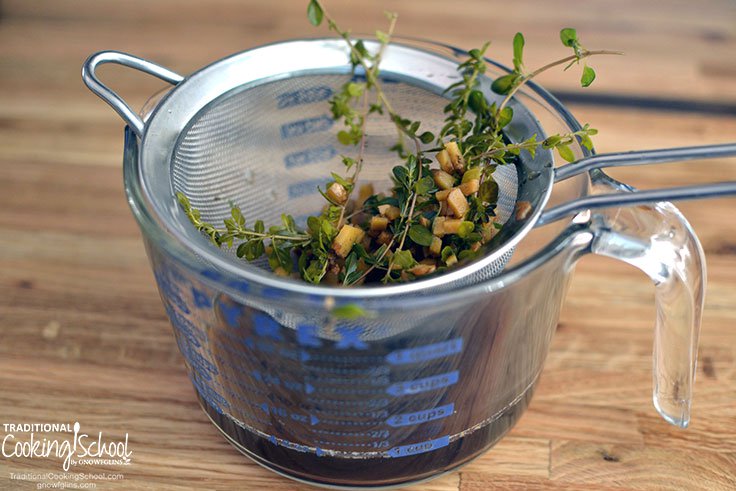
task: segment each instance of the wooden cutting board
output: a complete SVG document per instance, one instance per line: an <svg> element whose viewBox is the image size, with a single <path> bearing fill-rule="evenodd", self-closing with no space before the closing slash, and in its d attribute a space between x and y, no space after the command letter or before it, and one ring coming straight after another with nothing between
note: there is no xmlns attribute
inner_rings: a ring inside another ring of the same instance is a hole
<svg viewBox="0 0 736 491"><path fill-rule="evenodd" d="M121 169L122 123L112 111L83 87L79 74L84 58L98 49L119 49L156 61L184 74L235 51L282 39L325 34L310 27L305 20L306 1L180 0L105 2L95 0L0 0L0 423L80 423L117 439L128 433L134 462L128 467L98 466L89 471L123 476L121 481L88 480L101 489L241 489L308 490L257 466L228 445L199 409L153 282L137 227L123 197ZM579 264L535 398L514 430L488 453L457 472L409 489L438 491L508 489L736 489L736 199L681 204L703 243L708 260L709 275L691 427L679 430L661 421L651 404L653 287L639 271L604 258L586 257ZM575 88L575 75L556 72L545 76L541 82L569 103L579 119L599 128L598 152L724 142L736 140L736 6L728 0L674 1L592 0L583 3L558 0L376 1L327 1L334 15L357 32L371 32L382 23L383 9L398 10L400 34L430 38L469 48L493 39L492 55L504 61L511 57L510 40L517 29L527 36L527 66L536 66L565 53L556 36L561 27L575 26L588 47L624 49L626 56L593 60L599 79L586 91ZM736 179L736 159L611 171L612 176L642 188ZM0 489L37 489L39 475L61 472L59 458L0 458ZM102 75L137 108L161 85L126 69L105 67Z"/></svg>

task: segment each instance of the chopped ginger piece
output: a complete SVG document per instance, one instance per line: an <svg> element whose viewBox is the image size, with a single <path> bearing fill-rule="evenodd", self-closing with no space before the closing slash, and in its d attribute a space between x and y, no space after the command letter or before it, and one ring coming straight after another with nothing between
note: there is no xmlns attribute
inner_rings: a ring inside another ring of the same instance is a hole
<svg viewBox="0 0 736 491"><path fill-rule="evenodd" d="M455 178L450 174L442 170L432 170L432 173L435 184L442 190L450 189L454 186L455 182Z"/></svg>
<svg viewBox="0 0 736 491"><path fill-rule="evenodd" d="M442 247L442 239L436 236L433 236L432 241L429 247L429 251L432 255L439 256L440 256Z"/></svg>
<svg viewBox="0 0 736 491"><path fill-rule="evenodd" d="M372 216L370 222L370 232L380 232L386 230L389 222L388 218L381 216Z"/></svg>
<svg viewBox="0 0 736 491"><path fill-rule="evenodd" d="M469 208L468 202L464 195L460 189L456 188L449 194L446 201L449 208L452 212L455 217L460 218L464 216L467 212Z"/></svg>
<svg viewBox="0 0 736 491"><path fill-rule="evenodd" d="M450 256L446 258L445 263L448 267L453 265L457 263L458 261L457 257L455 254L451 254Z"/></svg>
<svg viewBox="0 0 736 491"><path fill-rule="evenodd" d="M484 243L486 243L492 239L499 231L496 227L493 218L491 221L482 224L481 229L481 235Z"/></svg>
<svg viewBox="0 0 736 491"><path fill-rule="evenodd" d="M479 190L479 179L473 179L463 183L458 187L465 196L468 196L475 193Z"/></svg>
<svg viewBox="0 0 736 491"><path fill-rule="evenodd" d="M350 252L354 244L362 240L365 233L362 229L351 225L344 225L340 230L338 234L333 241L332 248L338 256L345 258Z"/></svg>
<svg viewBox="0 0 736 491"><path fill-rule="evenodd" d="M527 201L520 201L516 203L516 212L515 216L517 220L524 220L528 217L532 210L531 202Z"/></svg>
<svg viewBox="0 0 736 491"><path fill-rule="evenodd" d="M377 242L382 245L387 245L391 242L392 236L389 232L385 231L382 231L378 236L376 239Z"/></svg>
<svg viewBox="0 0 736 491"><path fill-rule="evenodd" d="M446 219L443 224L444 234L455 234L459 231L460 225L463 221L461 218L457 218L453 219Z"/></svg>
<svg viewBox="0 0 736 491"><path fill-rule="evenodd" d="M326 193L330 200L337 204L341 205L345 204L348 198L348 194L346 189L340 184L334 181L329 187Z"/></svg>
<svg viewBox="0 0 736 491"><path fill-rule="evenodd" d="M386 204L378 206L379 213L384 216L390 221L392 221L399 217L401 213L398 207Z"/></svg>
<svg viewBox="0 0 736 491"><path fill-rule="evenodd" d="M452 141L445 144L445 150L450 158L453 168L457 172L463 172L465 164L462 154L456 142Z"/></svg>
<svg viewBox="0 0 736 491"><path fill-rule="evenodd" d="M435 194L435 198L439 201L446 201L447 197L453 189L447 189L445 190L441 190L436 193Z"/></svg>
<svg viewBox="0 0 736 491"><path fill-rule="evenodd" d="M436 264L434 260L423 260L418 264L407 271L417 276L423 276L432 273L436 271Z"/></svg>
<svg viewBox="0 0 736 491"><path fill-rule="evenodd" d="M446 150L442 150L436 154L436 157L441 169L448 173L452 173L454 169L452 162L448 153Z"/></svg>
<svg viewBox="0 0 736 491"><path fill-rule="evenodd" d="M445 235L444 223L447 219L444 217L438 216L434 218L432 230L433 235L438 236L436 237L441 237Z"/></svg>

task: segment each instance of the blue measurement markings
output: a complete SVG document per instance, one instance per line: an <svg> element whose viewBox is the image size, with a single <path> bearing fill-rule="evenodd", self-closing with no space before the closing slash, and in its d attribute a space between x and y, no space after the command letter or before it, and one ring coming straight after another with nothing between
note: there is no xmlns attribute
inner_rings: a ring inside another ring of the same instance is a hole
<svg viewBox="0 0 736 491"><path fill-rule="evenodd" d="M262 402L259 406L261 410L268 414L273 414L277 416L313 426L320 423L320 419L312 414L306 414L291 412L285 408L271 405Z"/></svg>
<svg viewBox="0 0 736 491"><path fill-rule="evenodd" d="M239 327L239 324L241 316L241 309L236 305L232 305L225 303L220 303L220 309L227 324L233 327Z"/></svg>
<svg viewBox="0 0 736 491"><path fill-rule="evenodd" d="M386 362L392 365L401 365L429 361L460 353L463 347L463 342L462 338L455 338L450 340L418 347L394 351L386 355Z"/></svg>
<svg viewBox="0 0 736 491"><path fill-rule="evenodd" d="M178 308L183 314L190 314L191 312L188 305L181 296L176 280L172 278L174 275L172 269L167 269L163 268L154 272L157 283L163 294L164 298Z"/></svg>
<svg viewBox="0 0 736 491"><path fill-rule="evenodd" d="M331 145L315 147L288 154L284 157L284 166L288 169L305 166L310 164L328 161L334 157L337 153L337 150Z"/></svg>
<svg viewBox="0 0 736 491"><path fill-rule="evenodd" d="M318 192L318 188L324 188L329 179L323 178L315 178L291 184L288 187L288 194L289 198L294 199L304 196L314 194Z"/></svg>
<svg viewBox="0 0 736 491"><path fill-rule="evenodd" d="M198 377L195 375L190 377L190 379L200 395L220 414L224 413L224 410L230 408L229 402L220 394L205 383L198 380Z"/></svg>
<svg viewBox="0 0 736 491"><path fill-rule="evenodd" d="M441 374L410 381L406 381L393 384L386 388L386 391L389 395L396 396L410 395L450 386L458 382L459 378L459 371L453 371Z"/></svg>
<svg viewBox="0 0 736 491"><path fill-rule="evenodd" d="M310 347L320 347L322 343L318 336L319 329L317 326L304 324L299 324L296 329L297 341L301 346Z"/></svg>
<svg viewBox="0 0 736 491"><path fill-rule="evenodd" d="M206 339L204 335L193 323L170 304L165 303L165 308L171 322L175 329L188 340L188 342L198 348L202 346Z"/></svg>
<svg viewBox="0 0 736 491"><path fill-rule="evenodd" d="M252 316L256 334L261 337L269 338L275 341L282 341L283 338L280 332L281 325L269 316L255 312Z"/></svg>
<svg viewBox="0 0 736 491"><path fill-rule="evenodd" d="M362 328L352 328L338 327L336 330L340 337L334 347L341 350L353 348L354 349L363 350L368 349L368 345L360 339L362 332Z"/></svg>
<svg viewBox="0 0 736 491"><path fill-rule="evenodd" d="M278 109L283 109L306 104L323 101L328 99L333 95L333 91L331 87L325 85L300 89L282 93L276 96Z"/></svg>
<svg viewBox="0 0 736 491"><path fill-rule="evenodd" d="M184 341L182 341L183 337L177 337L177 343L187 363L199 376L205 380L212 380L213 376L217 376L219 372L216 366L199 353L195 348Z"/></svg>
<svg viewBox="0 0 736 491"><path fill-rule="evenodd" d="M446 405L441 406L430 409L414 412L394 415L388 418L386 422L389 426L394 427L410 426L423 423L448 417L454 413L454 402Z"/></svg>
<svg viewBox="0 0 736 491"><path fill-rule="evenodd" d="M388 456L396 458L397 457L402 457L424 453L444 447L449 445L449 436L445 436L443 437L423 442L394 447L387 452Z"/></svg>
<svg viewBox="0 0 736 491"><path fill-rule="evenodd" d="M327 115L324 115L315 117L303 119L286 123L281 126L281 139L287 139L320 132L330 129L334 123L333 119Z"/></svg>
<svg viewBox="0 0 736 491"><path fill-rule="evenodd" d="M191 288L192 296L195 306L200 309L212 307L212 302L210 297L204 292L192 286Z"/></svg>

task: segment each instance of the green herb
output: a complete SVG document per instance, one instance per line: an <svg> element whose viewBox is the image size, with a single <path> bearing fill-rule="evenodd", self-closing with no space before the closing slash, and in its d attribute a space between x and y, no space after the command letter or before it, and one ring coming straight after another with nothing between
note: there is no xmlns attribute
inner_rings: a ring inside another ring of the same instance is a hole
<svg viewBox="0 0 736 491"><path fill-rule="evenodd" d="M519 142L510 142L502 131L513 121L514 111L508 104L517 91L538 75L557 66L582 64L581 86L590 86L597 74L586 62L590 56L620 53L606 50L589 51L581 45L575 30L567 27L560 32L560 41L574 53L529 72L524 64L525 37L519 32L513 38L513 70L484 87L480 84L487 66L484 58L490 44L468 51L468 58L457 66L461 79L444 90L449 100L444 108L445 122L437 134L422 129L422 123L397 114L382 88L379 68L385 49L391 41L397 21L397 14L387 13L388 28L374 32L378 47L372 51L339 26L320 0L308 0L307 17L312 26L326 25L346 43L354 76L359 69L366 81L349 80L329 100L330 115L342 125L336 136L339 144L356 148L355 153L341 156L345 174L333 172L325 190L319 190L327 202L321 215L308 217L306 230L299 230L291 217L283 214L281 225L267 228L259 219L249 229L241 210L234 205L222 229L205 222L182 193L176 193L179 203L193 225L219 247L235 247L237 256L252 261L265 256L272 270L282 276L295 275L310 283L353 285L368 282L404 281L441 271L478 256L502 226L494 217L499 189L492 175L499 165L515 165L523 151L533 158L539 148L554 150L567 162L576 159L571 146L578 143L590 151L596 130L586 125L577 131L549 136L540 141L535 134ZM396 128L397 142L391 148L399 157L391 172L393 186L388 196L362 193L359 207L353 197L365 161L366 123L369 117L387 117ZM353 318L365 315L361 308L350 304L332 310L336 317ZM488 89L505 96L500 103L490 103L485 95ZM428 158L424 147L435 142L435 159ZM412 151L407 150L406 142L412 143ZM436 161L441 169L431 169Z"/></svg>
<svg viewBox="0 0 736 491"><path fill-rule="evenodd" d="M350 320L368 316L368 313L364 309L359 306L355 304L346 304L341 306L335 307L331 312L335 317Z"/></svg>

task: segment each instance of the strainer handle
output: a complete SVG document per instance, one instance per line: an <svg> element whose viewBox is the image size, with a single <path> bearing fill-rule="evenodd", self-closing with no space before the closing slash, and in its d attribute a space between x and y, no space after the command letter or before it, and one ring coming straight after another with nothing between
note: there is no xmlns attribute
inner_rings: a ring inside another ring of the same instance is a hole
<svg viewBox="0 0 736 491"><path fill-rule="evenodd" d="M591 170L612 167L645 165L652 164L674 162L680 162L698 159L706 159L736 156L736 143L727 143L725 144L695 146L612 153L592 155L555 169L554 181L558 182Z"/></svg>
<svg viewBox="0 0 736 491"><path fill-rule="evenodd" d="M82 66L82 78L88 88L111 106L133 130L139 138L143 138L144 122L132 108L115 92L110 89L100 81L96 74L97 66L107 63L113 63L132 68L154 76L171 84L176 85L182 81L184 77L165 68L143 59L119 51L102 51L91 55Z"/></svg>
<svg viewBox="0 0 736 491"><path fill-rule="evenodd" d="M616 193L588 196L562 204L546 210L542 214L535 225L541 226L586 210L668 201L702 199L729 196L736 196L736 181L641 191L634 191L626 193ZM590 170L611 167L656 164L701 159L719 158L736 156L736 142L727 144L699 146L594 155L555 169L554 181L558 182Z"/></svg>

